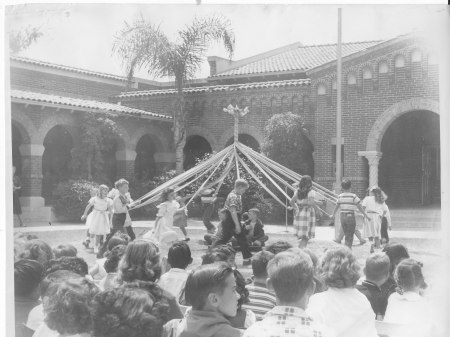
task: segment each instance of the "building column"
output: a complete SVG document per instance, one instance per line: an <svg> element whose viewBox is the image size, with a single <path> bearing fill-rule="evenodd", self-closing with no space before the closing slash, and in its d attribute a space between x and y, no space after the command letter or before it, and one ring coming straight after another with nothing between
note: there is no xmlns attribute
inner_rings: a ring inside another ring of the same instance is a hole
<svg viewBox="0 0 450 337"><path fill-rule="evenodd" d="M123 149L116 152L117 171L116 178L126 178L130 179L130 178L134 177L135 171L135 167L136 151L129 149Z"/></svg>
<svg viewBox="0 0 450 337"><path fill-rule="evenodd" d="M45 148L42 144L24 144L19 146L19 150L22 158L22 173L21 178L22 182L21 197L21 205L27 207L33 208L45 206L45 200L42 196L42 181L43 177L42 170L42 158Z"/></svg>
<svg viewBox="0 0 450 337"><path fill-rule="evenodd" d="M369 165L369 187L376 186L378 186L378 172L379 162L382 156L382 153L377 151L361 151L357 153L359 154L357 155L365 157L368 161Z"/></svg>
<svg viewBox="0 0 450 337"><path fill-rule="evenodd" d="M171 170L175 169L176 157L174 152L156 152L154 155L154 159L157 166L157 168L158 174L166 170Z"/></svg>

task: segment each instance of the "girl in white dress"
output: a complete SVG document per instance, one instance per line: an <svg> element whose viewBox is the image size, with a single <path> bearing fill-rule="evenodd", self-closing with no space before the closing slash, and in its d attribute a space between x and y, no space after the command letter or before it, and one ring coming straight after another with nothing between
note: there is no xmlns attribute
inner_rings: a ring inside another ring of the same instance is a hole
<svg viewBox="0 0 450 337"><path fill-rule="evenodd" d="M374 248L380 248L381 230L381 224L383 216L385 216L388 211L387 205L385 203L385 195L382 190L378 187L373 187L370 191L370 195L365 198L362 202L362 206L369 217L364 220L363 235L364 237L368 238L371 243L370 253L374 252Z"/></svg>
<svg viewBox="0 0 450 337"><path fill-rule="evenodd" d="M83 222L86 218L86 223L89 229L89 233L94 240L94 253L97 253L100 247L102 239L110 232L110 214L112 214L112 202L107 196L109 190L106 185L100 185L98 196L91 198L89 202L81 219ZM87 216L88 211L93 208L92 212Z"/></svg>
<svg viewBox="0 0 450 337"><path fill-rule="evenodd" d="M169 244L174 241L178 240L178 236L173 229L174 214L178 211L185 210L185 208L180 206L180 204L175 200L176 196L175 191L171 188L166 188L162 193L162 203L157 206L159 210L156 216L154 228L152 232L143 236L144 239L150 239L160 244L163 243ZM187 241L186 237L183 241Z"/></svg>

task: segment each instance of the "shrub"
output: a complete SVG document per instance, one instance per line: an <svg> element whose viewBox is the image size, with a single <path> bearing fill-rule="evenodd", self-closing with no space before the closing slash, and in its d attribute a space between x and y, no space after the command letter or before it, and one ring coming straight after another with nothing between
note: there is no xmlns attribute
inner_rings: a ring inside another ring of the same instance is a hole
<svg viewBox="0 0 450 337"><path fill-rule="evenodd" d="M59 183L53 193L53 198L54 202L53 207L54 213L58 220L63 221L79 221L87 205L90 198L90 189L100 186L97 183L85 180L70 180L68 181Z"/></svg>

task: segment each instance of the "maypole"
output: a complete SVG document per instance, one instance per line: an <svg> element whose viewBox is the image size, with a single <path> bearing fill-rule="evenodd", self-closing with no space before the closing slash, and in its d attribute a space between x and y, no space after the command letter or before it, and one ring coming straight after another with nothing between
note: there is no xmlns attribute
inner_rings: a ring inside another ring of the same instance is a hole
<svg viewBox="0 0 450 337"><path fill-rule="evenodd" d="M337 100L336 123L336 184L335 189L336 193L340 192L341 185L342 171L341 161L342 156L342 152L341 139L342 135L341 114L342 114L341 107L341 82L342 64L341 33L342 35L341 26L341 8L338 8L338 32L337 55L337 77L336 81L337 91Z"/></svg>

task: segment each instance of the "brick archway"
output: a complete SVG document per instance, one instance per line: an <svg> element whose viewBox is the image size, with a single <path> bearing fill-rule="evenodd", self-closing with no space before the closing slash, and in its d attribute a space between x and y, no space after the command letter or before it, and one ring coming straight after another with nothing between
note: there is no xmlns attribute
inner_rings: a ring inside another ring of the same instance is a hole
<svg viewBox="0 0 450 337"><path fill-rule="evenodd" d="M439 114L439 102L431 99L414 98L412 99L406 100L396 103L383 112L374 123L369 134L366 146L366 151L372 151L381 152L381 142L386 131L393 121L402 115L410 111L425 110Z"/></svg>
<svg viewBox="0 0 450 337"><path fill-rule="evenodd" d="M255 127L251 126L247 124L240 124L239 127L239 134L247 134L253 137L259 144L261 146L263 142L263 134ZM220 138L220 148L224 148L229 139L233 137L234 132L233 128L229 128L228 130L224 132Z"/></svg>
<svg viewBox="0 0 450 337"><path fill-rule="evenodd" d="M187 128L187 139L191 136L200 136L206 139L210 145L213 151L218 151L220 150L215 137L214 136L208 129L198 126L191 126Z"/></svg>

